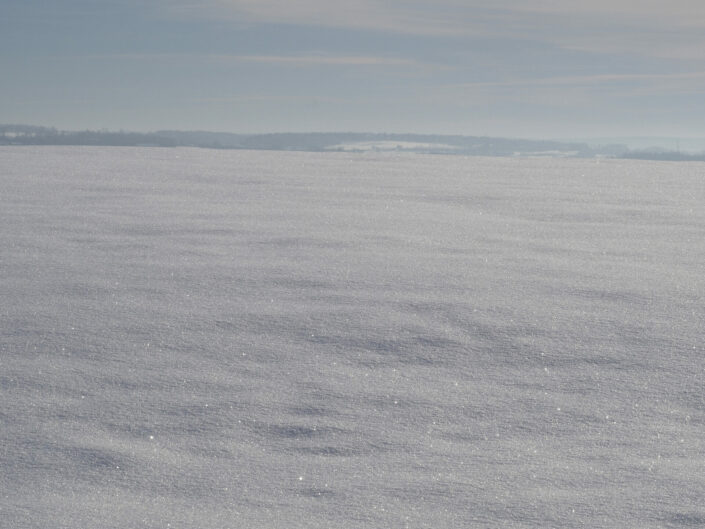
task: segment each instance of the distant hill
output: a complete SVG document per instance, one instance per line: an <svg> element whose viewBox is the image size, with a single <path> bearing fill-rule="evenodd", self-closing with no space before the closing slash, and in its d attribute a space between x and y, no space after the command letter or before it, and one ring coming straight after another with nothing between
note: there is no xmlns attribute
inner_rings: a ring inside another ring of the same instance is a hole
<svg viewBox="0 0 705 529"><path fill-rule="evenodd" d="M164 130L148 133L101 131L62 131L54 128L24 125L0 125L0 145L70 145L159 146L163 147L186 146L206 148L311 151L341 151L346 152L389 151L494 156L612 157L624 156L629 151L622 145L590 146L586 143L454 135L406 134L394 133L332 133L328 132L308 133L236 134L231 133L200 131L174 131Z"/></svg>
<svg viewBox="0 0 705 529"><path fill-rule="evenodd" d="M622 136L620 137L592 137L565 139L559 140L582 143L586 143L589 145L596 145L619 144L624 145L630 150L636 151L683 152L690 154L697 154L705 151L705 138L691 137L684 137L648 136L636 137Z"/></svg>
<svg viewBox="0 0 705 529"><path fill-rule="evenodd" d="M627 151L620 156L621 158L630 159L650 160L659 161L705 161L705 152L701 153L685 153L677 151L651 150L637 150L635 151Z"/></svg>
<svg viewBox="0 0 705 529"><path fill-rule="evenodd" d="M337 133L326 132L312 133L276 133L249 135L203 132L159 131L155 134L167 136L182 145L208 147L277 150L320 151L344 151L351 152L374 151L397 151L431 153L500 156L534 155L539 156L582 156L591 157L599 154L616 156L627 150L622 146L615 146L605 149L597 150L583 143L570 143L555 141L500 138L453 135L406 134L400 133L353 133L349 132Z"/></svg>
<svg viewBox="0 0 705 529"><path fill-rule="evenodd" d="M193 146L205 148L239 149L245 148L243 145L245 140L249 135L219 132L197 131L178 131L163 130L153 133L159 136L169 139L179 146Z"/></svg>
<svg viewBox="0 0 705 529"><path fill-rule="evenodd" d="M177 145L175 141L167 137L152 133L147 133L100 131L61 131L53 128L25 125L0 125L0 145L75 145L98 146L154 146L169 147Z"/></svg>

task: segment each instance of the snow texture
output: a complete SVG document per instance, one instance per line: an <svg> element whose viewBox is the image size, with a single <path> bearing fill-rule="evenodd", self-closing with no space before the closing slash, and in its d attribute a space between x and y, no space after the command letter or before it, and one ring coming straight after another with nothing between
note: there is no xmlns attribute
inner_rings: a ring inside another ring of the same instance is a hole
<svg viewBox="0 0 705 529"><path fill-rule="evenodd" d="M398 154L304 153L135 148L2 147L0 161L0 527L18 529L200 528L338 528L381 527L627 528L700 527L705 525L705 410L703 340L705 333L705 165L621 160L507 159Z"/></svg>

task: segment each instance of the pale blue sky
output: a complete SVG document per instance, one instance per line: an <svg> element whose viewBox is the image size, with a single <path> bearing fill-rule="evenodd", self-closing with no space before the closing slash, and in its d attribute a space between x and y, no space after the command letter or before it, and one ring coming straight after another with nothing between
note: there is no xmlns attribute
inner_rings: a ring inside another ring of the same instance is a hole
<svg viewBox="0 0 705 529"><path fill-rule="evenodd" d="M326 0L0 0L0 123L31 123L70 129L99 128L138 130L193 129L244 132L293 131L358 131L450 133L534 137L637 136L705 136L705 3L700 0L534 0L434 0L365 0L345 3Z"/></svg>

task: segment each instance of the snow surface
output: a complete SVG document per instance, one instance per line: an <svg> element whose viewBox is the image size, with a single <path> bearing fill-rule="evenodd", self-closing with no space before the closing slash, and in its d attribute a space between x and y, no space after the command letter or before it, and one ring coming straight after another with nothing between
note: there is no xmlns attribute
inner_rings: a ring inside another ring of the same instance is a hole
<svg viewBox="0 0 705 529"><path fill-rule="evenodd" d="M705 526L705 411L703 339L705 335L705 165L605 160L470 158L426 155L264 152L134 148L1 147L0 162L0 528L352 528L367 527L648 528Z"/></svg>

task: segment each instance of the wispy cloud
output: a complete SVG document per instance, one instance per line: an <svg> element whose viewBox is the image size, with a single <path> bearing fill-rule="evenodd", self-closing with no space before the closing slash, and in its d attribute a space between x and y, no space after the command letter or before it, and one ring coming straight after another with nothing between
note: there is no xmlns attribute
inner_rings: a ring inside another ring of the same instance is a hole
<svg viewBox="0 0 705 529"><path fill-rule="evenodd" d="M303 67L310 66L344 66L353 67L357 66L384 67L394 66L405 67L420 67L429 68L437 66L406 58L379 56L320 54L298 55L264 55L217 54L197 53L114 53L110 54L93 54L63 57L64 61L71 59L77 60L92 59L96 60L115 59L142 61L154 61L173 62L186 61L207 62L223 64L266 64Z"/></svg>
<svg viewBox="0 0 705 529"><path fill-rule="evenodd" d="M309 104L313 103L318 104L324 103L345 104L350 100L339 97L326 97L307 95L275 95L253 94L235 94L230 96L213 97L188 98L189 101L207 102L214 103L282 103Z"/></svg>
<svg viewBox="0 0 705 529"><path fill-rule="evenodd" d="M454 28L459 28L479 16L481 20L497 19L524 13L539 13L544 15L583 16L603 17L604 22L614 19L620 19L635 25L652 22L662 25L705 28L705 4L697 0L670 0L667 4L661 0L563 0L495 0L490 3L485 0L437 0L430 2L419 0L358 0L344 3L325 0L207 0L194 1L166 0L176 9L193 14L211 10L241 18L242 22L253 21L353 27L380 27L397 28L402 31L439 31L438 25ZM447 15L464 15L463 20L451 19Z"/></svg>
<svg viewBox="0 0 705 529"><path fill-rule="evenodd" d="M659 0L592 0L588 2L581 0L535 0L528 2L517 0L496 0L495 5L505 7L519 11L544 13L545 14L560 14L572 16L595 16L617 18L635 25L639 24L656 22L661 25L688 27L705 27L705 4L697 0L670 0L666 2Z"/></svg>
<svg viewBox="0 0 705 529"><path fill-rule="evenodd" d="M484 0L359 0L343 3L324 0L202 0L197 2L182 0L165 0L175 10L186 16L211 16L237 24L269 23L371 30L421 35L526 39L552 43L563 47L603 53L623 52L669 58L686 58L705 59L705 4L699 0L672 0L667 3L660 0L549 0L495 0L491 3Z"/></svg>
<svg viewBox="0 0 705 529"><path fill-rule="evenodd" d="M351 66L418 66L419 63L410 59L382 57L373 56L318 55L294 56L280 55L210 55L211 59L229 62L243 62L267 64L276 64L302 66L330 65Z"/></svg>
<svg viewBox="0 0 705 529"><path fill-rule="evenodd" d="M436 3L418 1L384 0L356 0L352 2L332 2L324 0L299 0L295 2L288 0L204 0L195 3L178 0L166 0L173 11L189 16L213 16L243 25L254 23L269 23L374 30L423 35L459 35L480 30L483 24L477 12L475 21L466 16L458 17L458 11L468 11L462 3L451 0L441 0Z"/></svg>
<svg viewBox="0 0 705 529"><path fill-rule="evenodd" d="M690 82L696 80L705 81L705 72L687 72L681 73L634 74L602 74L578 76L560 76L544 78L522 79L492 82L463 83L454 86L461 87L499 87L504 86L511 87L534 86L581 86L630 83L661 83L666 81L673 82Z"/></svg>
<svg viewBox="0 0 705 529"><path fill-rule="evenodd" d="M652 101L659 98L666 98L672 101L679 96L698 96L705 95L705 71L699 72L642 74L604 74L577 76L557 76L553 77L516 79L493 82L473 82L448 85L438 90L435 97L456 100L464 99L475 104L479 102L513 102L523 105L541 105L546 108L576 107L595 108L605 108L615 105L618 101L627 102L626 107L634 106L629 102L639 98L645 98Z"/></svg>

